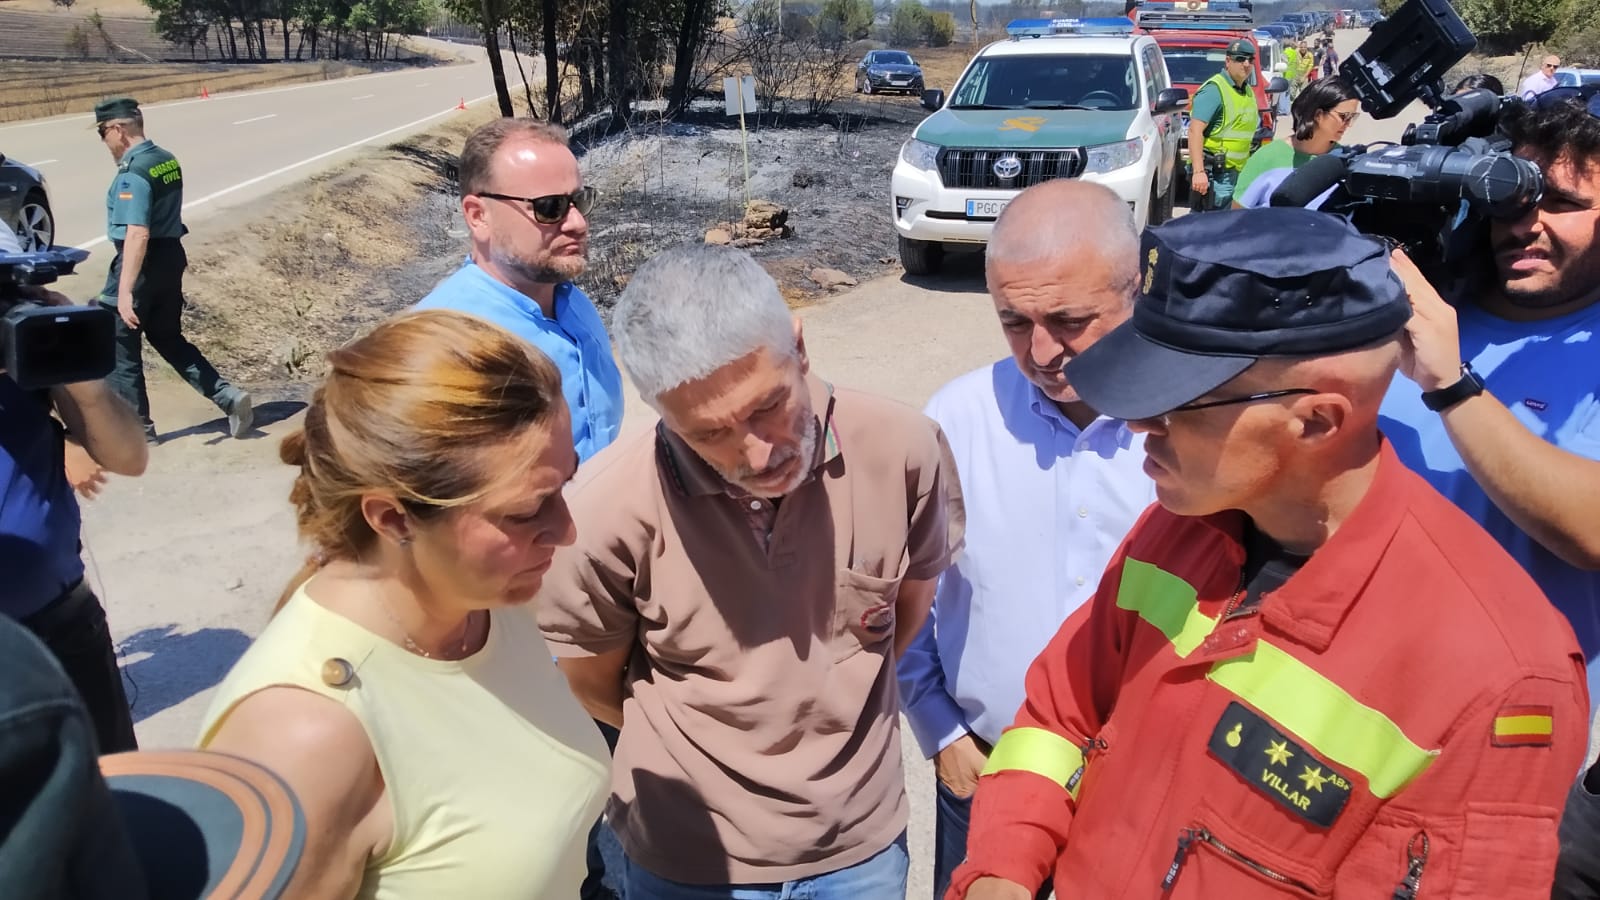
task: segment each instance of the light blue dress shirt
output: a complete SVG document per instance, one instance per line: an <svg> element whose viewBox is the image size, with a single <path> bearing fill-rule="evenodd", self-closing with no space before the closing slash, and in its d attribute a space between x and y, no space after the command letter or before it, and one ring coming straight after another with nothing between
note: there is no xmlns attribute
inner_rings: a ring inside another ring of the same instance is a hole
<svg viewBox="0 0 1600 900"><path fill-rule="evenodd" d="M1073 611L1094 595L1106 565L1141 513L1155 500L1154 483L1143 473L1143 439L1119 420L1101 417L1080 431L1008 358L955 379L935 394L925 410L945 431L961 482L966 516L966 548L940 579L931 616L898 666L902 704L923 753L930 757L969 730L992 745L1011 724L1023 700L1025 671Z"/></svg>
<svg viewBox="0 0 1600 900"><path fill-rule="evenodd" d="M1462 304L1457 310L1462 357L1484 381L1487 389L1530 431L1560 448L1586 458L1600 460L1600 303L1554 319L1516 323L1490 314L1474 304ZM1600 572L1582 570L1558 558L1499 510L1470 473L1437 413L1425 409L1418 386L1401 375L1395 379L1380 409L1380 426L1401 460L1486 529L1530 574L1549 599L1568 618L1587 660L1592 705L1600 704Z"/></svg>
<svg viewBox="0 0 1600 900"><path fill-rule="evenodd" d="M571 416L573 439L581 463L614 441L622 424L623 402L621 374L611 352L610 342L599 313L588 297L570 282L559 284L554 295L555 319L547 318L536 301L493 278L470 260L417 303L416 310L443 309L471 314L493 323L534 345L553 361L561 373L563 392Z"/></svg>

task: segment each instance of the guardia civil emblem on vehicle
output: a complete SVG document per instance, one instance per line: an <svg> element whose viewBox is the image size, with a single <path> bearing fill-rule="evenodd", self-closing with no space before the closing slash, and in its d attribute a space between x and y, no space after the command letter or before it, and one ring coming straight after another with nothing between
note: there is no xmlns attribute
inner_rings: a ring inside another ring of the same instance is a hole
<svg viewBox="0 0 1600 900"><path fill-rule="evenodd" d="M1008 181L1018 176L1022 170L1022 162L1016 154L1006 154L995 161L992 170L997 177Z"/></svg>

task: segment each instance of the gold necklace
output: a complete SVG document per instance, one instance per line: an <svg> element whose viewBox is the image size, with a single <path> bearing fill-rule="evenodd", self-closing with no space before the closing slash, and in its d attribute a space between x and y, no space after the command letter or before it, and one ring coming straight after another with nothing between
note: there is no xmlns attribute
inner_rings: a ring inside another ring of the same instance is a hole
<svg viewBox="0 0 1600 900"><path fill-rule="evenodd" d="M400 632L407 650L424 658L435 659L434 655L421 647L414 641L405 627L394 614L387 603L380 599L380 606L385 614ZM469 638L472 632L474 612L469 612L463 625L459 648L459 654L458 659L467 655Z"/></svg>

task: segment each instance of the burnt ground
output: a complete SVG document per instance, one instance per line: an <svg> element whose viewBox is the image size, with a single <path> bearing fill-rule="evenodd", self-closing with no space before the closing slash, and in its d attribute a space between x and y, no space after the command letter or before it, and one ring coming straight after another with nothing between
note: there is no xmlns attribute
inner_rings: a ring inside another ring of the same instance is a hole
<svg viewBox="0 0 1600 900"><path fill-rule="evenodd" d="M325 353L415 302L458 265L467 251L453 179L456 155L466 134L490 115L476 110L426 134L364 154L359 160L290 188L248 221L212 220L192 234L186 294L190 301L190 334L220 367L267 399L304 399L323 372ZM900 146L923 115L914 98L848 98L830 116L748 116L752 199L768 199L789 208L794 235L750 250L776 276L791 304L802 304L826 292L806 277L816 267L837 268L861 280L898 268L895 238L889 219L888 181ZM607 317L628 275L653 253L682 241L701 240L708 227L743 214L744 188L737 118L724 116L719 103L671 121L639 124L607 134L576 133L585 178L602 193L591 219L590 271L579 281Z"/></svg>

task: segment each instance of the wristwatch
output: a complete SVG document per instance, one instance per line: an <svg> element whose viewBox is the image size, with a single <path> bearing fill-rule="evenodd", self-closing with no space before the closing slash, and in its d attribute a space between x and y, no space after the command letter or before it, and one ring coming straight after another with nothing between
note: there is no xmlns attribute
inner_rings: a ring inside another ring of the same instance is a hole
<svg viewBox="0 0 1600 900"><path fill-rule="evenodd" d="M1463 362L1461 366L1461 377L1457 382L1439 389L1423 392L1421 397L1424 404L1430 411L1441 412L1467 399L1482 394L1486 387L1481 377L1473 371L1469 363Z"/></svg>

